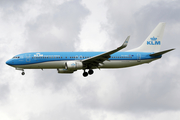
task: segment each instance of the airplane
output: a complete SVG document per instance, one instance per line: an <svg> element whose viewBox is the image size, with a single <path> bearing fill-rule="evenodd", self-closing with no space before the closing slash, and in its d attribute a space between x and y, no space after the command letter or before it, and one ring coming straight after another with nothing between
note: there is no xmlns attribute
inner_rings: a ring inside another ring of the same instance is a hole
<svg viewBox="0 0 180 120"><path fill-rule="evenodd" d="M22 71L22 75L25 75L24 69L57 69L58 74L59 73L73 73L78 70L83 70L83 76L86 77L93 74L94 73L93 69L101 69L120 68L129 67L151 62L155 60L159 59L163 56L162 55L175 49L170 49L162 51L160 51L162 39L166 23L162 22L156 26L156 27L140 46L134 49L124 52L118 52L127 46L130 36L127 37L123 44L119 47L115 49L108 52L33 52L20 54L16 55L11 59L6 62L6 64L13 67L17 70L21 70ZM88 70L88 72L85 71Z"/></svg>

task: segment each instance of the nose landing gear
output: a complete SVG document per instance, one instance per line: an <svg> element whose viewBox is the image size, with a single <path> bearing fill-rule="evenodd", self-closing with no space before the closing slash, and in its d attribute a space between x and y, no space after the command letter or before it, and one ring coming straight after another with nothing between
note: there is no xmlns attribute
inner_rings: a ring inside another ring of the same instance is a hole
<svg viewBox="0 0 180 120"><path fill-rule="evenodd" d="M25 75L24 69L22 68L16 68L14 69L19 70L23 72L20 74Z"/></svg>
<svg viewBox="0 0 180 120"><path fill-rule="evenodd" d="M25 75L25 72L24 71L20 74Z"/></svg>

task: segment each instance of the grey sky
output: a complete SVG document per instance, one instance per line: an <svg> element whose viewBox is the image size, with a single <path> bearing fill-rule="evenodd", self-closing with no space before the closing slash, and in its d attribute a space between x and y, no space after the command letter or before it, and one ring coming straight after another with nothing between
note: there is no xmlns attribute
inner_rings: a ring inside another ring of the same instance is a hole
<svg viewBox="0 0 180 120"><path fill-rule="evenodd" d="M136 119L149 120L157 120L161 119L166 120L180 120L180 113L179 97L180 91L179 71L180 63L179 45L180 19L179 14L180 10L179 1L157 0L140 0L136 1L130 0L97 0L99 1L86 0L19 0L15 2L14 0L0 0L0 21L1 25L0 30L0 39L1 43L0 48L1 54L0 58L1 62L0 75L0 117L4 120L47 120L51 119L58 120L60 119L65 120L113 120L117 119L128 120ZM176 48L176 50L166 54L160 59L149 64L128 68L109 70L95 70L95 74L86 78L82 77L82 71L78 71L71 75L66 75L58 74L56 70L26 70L26 76L21 76L20 71L17 71L10 67L5 65L5 61L17 54L26 52L43 51L107 51L115 48L122 44L127 35L131 35L129 44L125 50L128 50L139 46L156 26L160 22L166 22L166 26L162 46L162 50Z"/></svg>

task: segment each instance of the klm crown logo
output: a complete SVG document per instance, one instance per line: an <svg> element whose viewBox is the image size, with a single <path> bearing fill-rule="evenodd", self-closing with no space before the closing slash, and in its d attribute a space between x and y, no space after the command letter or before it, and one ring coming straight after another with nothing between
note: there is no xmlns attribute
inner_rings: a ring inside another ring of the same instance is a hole
<svg viewBox="0 0 180 120"><path fill-rule="evenodd" d="M151 41L147 41L147 45L160 45L162 43L159 41L157 41L157 38L153 36L151 39L150 37Z"/></svg>
<svg viewBox="0 0 180 120"><path fill-rule="evenodd" d="M70 65L75 67L76 65L77 64L73 63Z"/></svg>
<svg viewBox="0 0 180 120"><path fill-rule="evenodd" d="M153 37L149 39L153 40L157 40L158 39L153 36Z"/></svg>
<svg viewBox="0 0 180 120"><path fill-rule="evenodd" d="M44 54L37 53L33 56L36 57L42 57L43 55Z"/></svg>

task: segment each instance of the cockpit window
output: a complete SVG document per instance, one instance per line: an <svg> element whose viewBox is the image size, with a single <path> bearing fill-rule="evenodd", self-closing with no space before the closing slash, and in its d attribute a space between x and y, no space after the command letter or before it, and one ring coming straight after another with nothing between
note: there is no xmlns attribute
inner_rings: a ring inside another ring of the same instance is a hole
<svg viewBox="0 0 180 120"><path fill-rule="evenodd" d="M19 59L21 57L17 56L14 56L13 59Z"/></svg>

